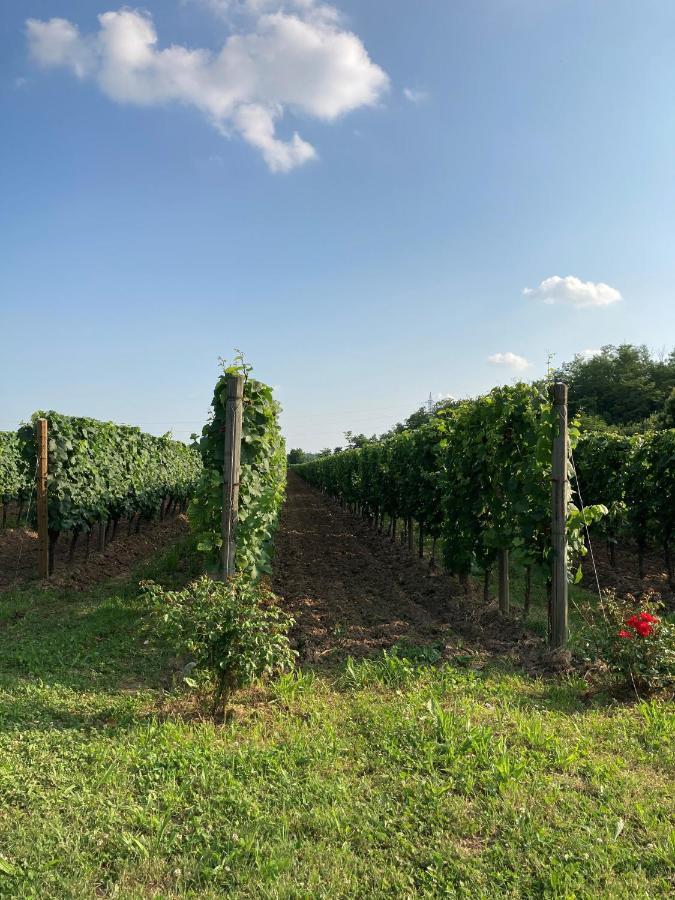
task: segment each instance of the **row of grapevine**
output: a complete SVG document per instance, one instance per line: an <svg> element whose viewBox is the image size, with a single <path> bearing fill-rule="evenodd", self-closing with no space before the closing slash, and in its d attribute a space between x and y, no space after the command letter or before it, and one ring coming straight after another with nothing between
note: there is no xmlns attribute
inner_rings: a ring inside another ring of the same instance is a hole
<svg viewBox="0 0 675 900"><path fill-rule="evenodd" d="M355 504L376 523L384 513L392 519L416 520L426 534L441 538L446 567L463 580L472 570L489 570L501 550L510 550L513 557L529 569L551 567L551 466L554 417L550 396L533 386L523 384L495 389L488 395L444 410L427 425L363 447L322 458L294 467L301 476L342 502ZM582 515L571 503L567 526L574 559L583 554ZM602 514L601 507L587 508L586 522ZM576 428L570 428L570 441L573 445L579 436Z"/></svg>
<svg viewBox="0 0 675 900"><path fill-rule="evenodd" d="M609 546L610 557L614 563L616 543L623 538L633 539L638 549L639 575L644 577L644 553L649 545L662 548L671 587L675 589L675 575L673 561L673 544L675 540L675 428L631 437L610 433L585 435L579 442L574 454L581 495L586 503L604 503L609 511L600 526Z"/></svg>
<svg viewBox="0 0 675 900"><path fill-rule="evenodd" d="M185 504L192 494L202 470L201 458L195 450L166 436L158 437L143 433L140 429L82 417L67 416L51 411L34 413L31 422L14 433L4 433L0 446L0 486L4 503L15 500L21 505L33 491L37 462L36 422L40 418L46 418L48 433L47 515L50 551L50 572L53 567L54 548L61 533L70 532L72 536L71 553L80 533L89 534L97 523L114 536L120 519L148 519ZM30 505L29 524L36 524L36 503Z"/></svg>
<svg viewBox="0 0 675 900"><path fill-rule="evenodd" d="M190 511L191 525L197 536L199 549L215 562L222 545L221 517L223 502L223 481L225 414L228 377L238 374L245 375L244 385L238 522L236 537L236 569L252 579L269 570L273 538L285 492L286 472L285 446L278 420L280 407L273 397L272 388L248 376L251 370L240 361L225 369L215 386L210 419L204 427L198 444L204 467Z"/></svg>
<svg viewBox="0 0 675 900"><path fill-rule="evenodd" d="M2 431L0 435L0 501L2 505L2 525L6 525L8 505L14 501L20 504L27 498L31 485L31 480L26 460L22 454L22 444L16 432Z"/></svg>

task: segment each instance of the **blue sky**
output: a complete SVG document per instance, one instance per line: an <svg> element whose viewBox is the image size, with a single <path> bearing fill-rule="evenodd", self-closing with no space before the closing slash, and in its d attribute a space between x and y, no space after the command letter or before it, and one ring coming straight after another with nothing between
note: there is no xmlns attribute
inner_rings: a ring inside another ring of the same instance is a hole
<svg viewBox="0 0 675 900"><path fill-rule="evenodd" d="M40 407L128 422L186 439L206 417L219 358L242 348L262 379L278 387L289 445L314 449L341 444L344 430L381 432L433 395L466 396L515 379L542 375L550 352L558 362L608 343L643 342L655 350L675 345L675 61L675 5L669 0L444 0L339 2L337 13L314 0L166 0L99 21L97 15L122 9L113 1L3 2L0 23L0 101L4 135L0 144L0 329L4 361L0 390L0 428L8 428ZM150 27L157 43L137 41Z"/></svg>

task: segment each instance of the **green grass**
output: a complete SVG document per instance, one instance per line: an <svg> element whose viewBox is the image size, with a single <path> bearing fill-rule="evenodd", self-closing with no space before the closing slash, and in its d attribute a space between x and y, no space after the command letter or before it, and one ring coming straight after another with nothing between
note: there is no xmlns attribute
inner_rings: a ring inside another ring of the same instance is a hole
<svg viewBox="0 0 675 900"><path fill-rule="evenodd" d="M503 668L436 667L433 650L410 648L361 662L348 662L337 674L303 671L241 695L226 725L200 717L198 704L170 681L171 649L154 643L152 619L132 583L98 588L85 595L31 589L0 597L0 895L14 898L171 897L329 898L354 897L465 897L638 898L671 896L675 866L673 771L675 764L675 720L672 709L658 701L625 706L600 698L584 704L578 680L535 681ZM171 572L180 559L180 549L150 574L177 584Z"/></svg>

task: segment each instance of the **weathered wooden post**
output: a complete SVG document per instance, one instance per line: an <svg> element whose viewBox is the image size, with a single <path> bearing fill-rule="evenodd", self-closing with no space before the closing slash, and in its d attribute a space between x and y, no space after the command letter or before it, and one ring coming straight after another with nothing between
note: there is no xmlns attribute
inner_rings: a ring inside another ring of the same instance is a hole
<svg viewBox="0 0 675 900"><path fill-rule="evenodd" d="M37 475L37 513L38 535L38 574L40 578L47 578L49 574L49 549L47 485L48 473L48 423L46 418L38 418L37 423L37 454L38 458Z"/></svg>
<svg viewBox="0 0 675 900"><path fill-rule="evenodd" d="M99 522L98 531L98 542L97 547L99 552L104 552L106 545L107 519L102 518Z"/></svg>
<svg viewBox="0 0 675 900"><path fill-rule="evenodd" d="M560 649L566 647L568 636L568 555L566 523L569 494L567 396L569 391L565 383L554 383L553 389L554 433L552 459L552 542L553 548L550 623L550 649Z"/></svg>
<svg viewBox="0 0 675 900"><path fill-rule="evenodd" d="M498 554L498 588L499 608L501 613L507 615L510 613L510 593L509 570L509 552L507 548L502 548Z"/></svg>
<svg viewBox="0 0 675 900"><path fill-rule="evenodd" d="M240 375L228 376L225 410L224 460L223 479L223 498L221 522L222 541L221 558L221 566L223 579L235 573L236 535L238 512L240 473L240 461L242 430L243 396L244 378Z"/></svg>

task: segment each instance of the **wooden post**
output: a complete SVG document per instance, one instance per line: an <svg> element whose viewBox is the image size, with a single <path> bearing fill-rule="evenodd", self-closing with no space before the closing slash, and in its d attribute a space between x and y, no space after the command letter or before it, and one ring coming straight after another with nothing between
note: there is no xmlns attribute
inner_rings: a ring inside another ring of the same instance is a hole
<svg viewBox="0 0 675 900"><path fill-rule="evenodd" d="M49 550L47 485L48 471L48 423L46 418L38 418L37 423L37 451L38 457L37 480L37 513L38 535L38 574L40 578L47 578L49 574Z"/></svg>
<svg viewBox="0 0 675 900"><path fill-rule="evenodd" d="M499 607L501 613L508 615L510 611L510 596L509 573L509 553L508 549L500 549L498 556L498 569L499 583L498 587Z"/></svg>
<svg viewBox="0 0 675 900"><path fill-rule="evenodd" d="M553 548L550 623L550 649L560 649L566 647L568 636L568 575L567 571L568 555L566 527L567 510L569 494L567 401L568 387L563 383L554 383L553 388L553 408L555 420L555 431L553 441L552 468L552 538Z"/></svg>
<svg viewBox="0 0 675 900"><path fill-rule="evenodd" d="M223 579L235 573L236 531L238 516L239 486L240 480L240 461L242 430L243 396L244 379L242 375L228 376L225 415L225 437L223 483L223 498L221 522L222 537L221 566Z"/></svg>

